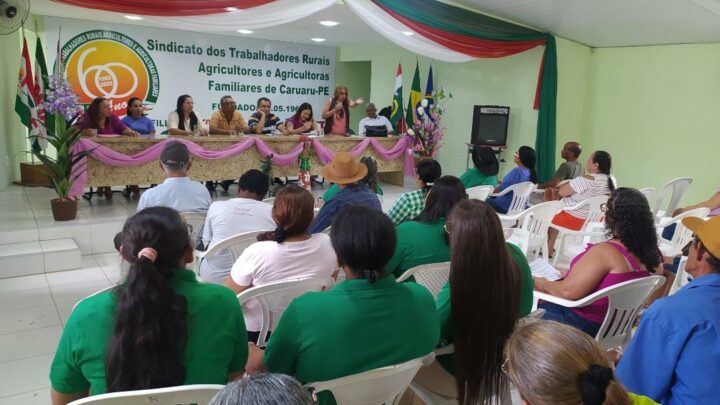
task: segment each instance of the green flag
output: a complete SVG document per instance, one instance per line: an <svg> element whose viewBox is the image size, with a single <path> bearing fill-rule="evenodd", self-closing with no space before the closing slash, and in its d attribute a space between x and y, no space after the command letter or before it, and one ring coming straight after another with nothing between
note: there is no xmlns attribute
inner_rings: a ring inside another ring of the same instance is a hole
<svg viewBox="0 0 720 405"><path fill-rule="evenodd" d="M414 73L408 105L406 113L406 123L409 129L413 126L414 120L416 116L416 110L422 98L420 81L419 64L420 63L416 63L416 68Z"/></svg>
<svg viewBox="0 0 720 405"><path fill-rule="evenodd" d="M44 54L42 42L38 36L36 44L34 78L35 92L34 90L35 102L37 109L37 113L39 124L39 134L36 140L41 148L45 149L47 145L47 133L54 133L54 114L46 115L44 107L42 103L45 101L45 95L49 87L49 76Z"/></svg>

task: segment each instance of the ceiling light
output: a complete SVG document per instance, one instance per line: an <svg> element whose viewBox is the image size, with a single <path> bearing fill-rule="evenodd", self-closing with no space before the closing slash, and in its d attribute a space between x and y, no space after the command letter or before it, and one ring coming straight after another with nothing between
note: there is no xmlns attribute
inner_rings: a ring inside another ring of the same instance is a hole
<svg viewBox="0 0 720 405"><path fill-rule="evenodd" d="M138 20L142 20L143 18L139 16L133 15L125 15L124 17L127 19L135 21Z"/></svg>
<svg viewBox="0 0 720 405"><path fill-rule="evenodd" d="M225 11L229 12L233 12L240 11L240 9L236 7L227 7L226 6Z"/></svg>
<svg viewBox="0 0 720 405"><path fill-rule="evenodd" d="M411 31L403 31L402 33L407 36L411 36L416 34L415 33Z"/></svg>
<svg viewBox="0 0 720 405"><path fill-rule="evenodd" d="M311 38L312 41L320 43L321 42L323 42L327 40L324 38Z"/></svg>
<svg viewBox="0 0 720 405"><path fill-rule="evenodd" d="M237 32L243 34L251 34L255 31L244 29L238 29Z"/></svg>
<svg viewBox="0 0 720 405"><path fill-rule="evenodd" d="M331 27L333 27L338 25L341 23L334 21L326 20L325 21L321 21L318 23L324 26Z"/></svg>

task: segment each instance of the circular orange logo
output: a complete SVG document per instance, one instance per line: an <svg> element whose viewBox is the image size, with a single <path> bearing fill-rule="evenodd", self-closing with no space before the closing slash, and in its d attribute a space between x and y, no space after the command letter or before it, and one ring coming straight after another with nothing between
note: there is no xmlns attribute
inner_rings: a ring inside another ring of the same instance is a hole
<svg viewBox="0 0 720 405"><path fill-rule="evenodd" d="M156 67L149 55L139 44L130 38L117 32L96 30L80 34L66 43L61 52L64 61L66 76L73 89L79 96L80 103L89 104L95 97L103 97L109 99L114 110L124 109L130 97L137 97L147 103L155 103L159 90L159 82Z"/></svg>

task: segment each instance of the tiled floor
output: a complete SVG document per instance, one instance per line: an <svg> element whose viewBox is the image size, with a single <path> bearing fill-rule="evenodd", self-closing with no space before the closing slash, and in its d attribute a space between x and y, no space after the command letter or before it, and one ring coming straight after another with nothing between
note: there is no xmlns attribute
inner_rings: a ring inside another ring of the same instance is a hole
<svg viewBox="0 0 720 405"><path fill-rule="evenodd" d="M50 364L64 325L76 302L93 293L118 282L120 278L119 257L115 252L82 256L82 269L20 277L0 279L0 405L46 404L50 403L48 374ZM81 234L73 238L80 243L111 243L112 235L101 225L109 220L123 221L129 214L135 211L137 200L129 200L117 194L110 200L94 198L91 203L81 199L77 219L68 223L59 224L53 221L48 202L55 194L49 189L30 189L14 186L0 192L0 234L11 235L12 240L0 240L0 244L15 242L23 233L50 232L63 226L90 223L89 235ZM413 183L409 178L406 188L384 184L383 208L387 211L401 193L412 189ZM213 198L220 201L235 196L237 186L232 186L229 194L221 191ZM325 190L319 186L312 191L318 196Z"/></svg>

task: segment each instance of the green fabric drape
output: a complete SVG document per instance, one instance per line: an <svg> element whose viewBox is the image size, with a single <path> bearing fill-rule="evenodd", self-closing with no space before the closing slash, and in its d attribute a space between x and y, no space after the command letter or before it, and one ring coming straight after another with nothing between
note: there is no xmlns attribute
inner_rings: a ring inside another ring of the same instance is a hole
<svg viewBox="0 0 720 405"><path fill-rule="evenodd" d="M488 16L436 1L418 0L395 1L391 0L372 0L379 6L403 17L435 29L484 41L497 41L494 46L498 47L505 43L522 41L545 40L545 48L535 103L538 110L537 132L535 146L538 158L537 170L539 178L544 181L553 175L555 171L557 80L557 52L555 38L550 34L540 32ZM483 57L475 53L470 56Z"/></svg>

